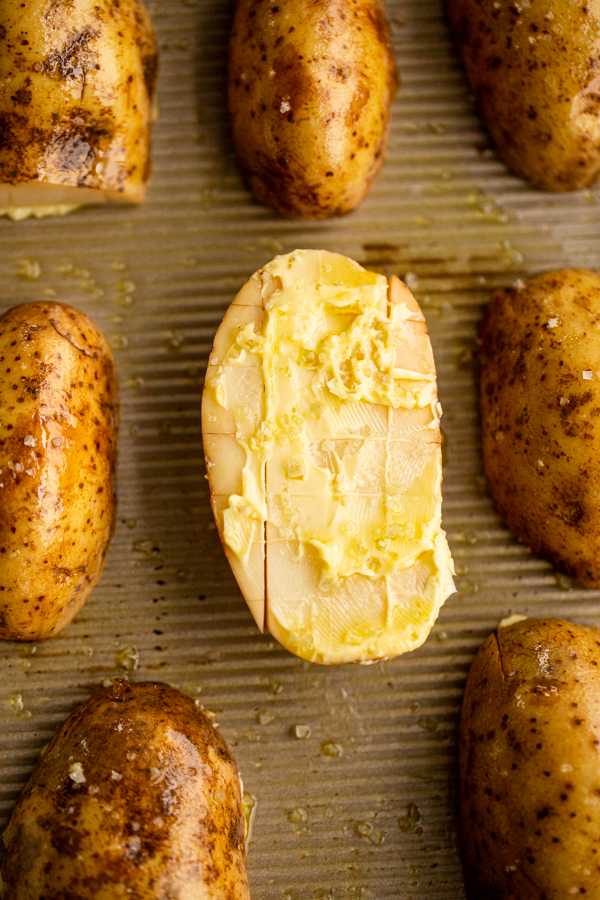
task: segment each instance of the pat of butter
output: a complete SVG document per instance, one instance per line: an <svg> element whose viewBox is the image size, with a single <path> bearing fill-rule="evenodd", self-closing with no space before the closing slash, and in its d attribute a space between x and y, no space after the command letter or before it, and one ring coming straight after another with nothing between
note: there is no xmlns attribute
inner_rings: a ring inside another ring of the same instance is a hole
<svg viewBox="0 0 600 900"><path fill-rule="evenodd" d="M231 495L224 519L224 540L242 561L248 559L257 524L269 523L271 537L315 548L327 579L360 574L377 579L412 566L421 555L438 548L441 529L441 463L436 435L440 419L428 343L418 336L411 338L412 367L397 365L397 350L412 312L402 303L388 310L387 280L342 257L326 256L332 262L320 269L311 250L276 258L262 270L264 313L260 332L252 324L239 329L212 385L217 402L232 414L237 427L237 440L246 452L242 495ZM227 389L229 371L248 364L249 356L259 359L263 378L262 419L248 436L248 405L233 400ZM432 436L429 444L422 436L429 431Z"/></svg>

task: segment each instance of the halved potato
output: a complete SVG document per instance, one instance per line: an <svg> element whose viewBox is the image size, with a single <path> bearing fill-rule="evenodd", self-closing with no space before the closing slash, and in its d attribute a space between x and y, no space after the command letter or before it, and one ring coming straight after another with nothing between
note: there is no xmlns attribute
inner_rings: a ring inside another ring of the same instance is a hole
<svg viewBox="0 0 600 900"><path fill-rule="evenodd" d="M389 658L422 645L453 586L451 556L441 524L441 463L439 417L434 361L425 321L416 301L402 282L366 271L351 259L324 251L302 250L277 258L251 277L232 303L217 334L207 371L202 413L204 445L213 509L224 548L240 587L260 629L266 627L290 651L307 660L325 664Z"/></svg>
<svg viewBox="0 0 600 900"><path fill-rule="evenodd" d="M0 213L16 219L64 213L83 205L111 202L141 202L150 172L149 143L157 65L157 49L150 18L140 0L30 0L6 0L0 6Z"/></svg>

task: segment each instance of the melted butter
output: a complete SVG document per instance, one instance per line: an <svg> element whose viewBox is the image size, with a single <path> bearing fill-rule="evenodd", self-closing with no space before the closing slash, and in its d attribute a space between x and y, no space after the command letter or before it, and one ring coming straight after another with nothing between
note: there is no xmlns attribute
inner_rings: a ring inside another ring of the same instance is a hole
<svg viewBox="0 0 600 900"><path fill-rule="evenodd" d="M297 541L300 555L310 546L320 562L322 579L330 580L359 575L377 579L410 568L421 558L431 560L431 578L427 590L438 596L449 581L436 575L453 569L441 525L441 463L439 449L439 407L427 335L413 335L408 351L412 366L398 365L398 347L405 343L407 324L416 318L404 302L389 307L387 278L367 271L346 258L311 250L276 258L262 270L264 316L260 330L251 324L240 327L211 385L218 403L234 416L237 441L246 454L241 493L232 495L224 515L224 539L242 562L247 561L253 542L268 523L268 540ZM234 398L227 384L232 370L254 365L261 369L263 389L259 416L249 403Z"/></svg>

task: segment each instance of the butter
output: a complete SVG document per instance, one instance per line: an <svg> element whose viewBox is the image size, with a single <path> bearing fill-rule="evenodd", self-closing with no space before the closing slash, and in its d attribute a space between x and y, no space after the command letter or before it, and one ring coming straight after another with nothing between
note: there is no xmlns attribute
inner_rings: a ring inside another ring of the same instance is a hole
<svg viewBox="0 0 600 900"><path fill-rule="evenodd" d="M441 523L441 466L439 416L434 366L428 336L416 303L389 302L387 278L365 270L347 258L319 251L298 251L275 259L261 271L262 319L243 323L231 333L229 346L207 382L217 405L227 412L236 441L245 454L240 491L230 495L223 516L223 539L242 564L247 564L259 533L267 543L266 570L274 568L279 552L298 565L298 578L316 578L306 602L289 596L276 614L277 598L265 582L273 634L300 656L331 662L336 642L358 648L360 657L392 656L423 641L445 597L452 592L452 562ZM339 588L370 597L351 622L340 624L334 636L326 600L319 606L314 597ZM416 586L397 590L399 579Z"/></svg>

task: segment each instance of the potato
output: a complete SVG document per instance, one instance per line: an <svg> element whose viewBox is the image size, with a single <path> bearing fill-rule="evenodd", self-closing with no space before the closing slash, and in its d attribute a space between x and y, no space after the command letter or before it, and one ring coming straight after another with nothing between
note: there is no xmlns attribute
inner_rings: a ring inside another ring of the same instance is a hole
<svg viewBox="0 0 600 900"><path fill-rule="evenodd" d="M119 0L3 0L0 11L0 213L18 219L66 212L81 205L109 202L138 202L143 200L150 171L149 135L157 67L157 49L150 19L140 0Z"/></svg>
<svg viewBox="0 0 600 900"><path fill-rule="evenodd" d="M600 276L589 271L565 270L538 276L519 289L512 288L498 292L487 309L480 330L480 397L485 475L499 512L520 540L586 587L600 587L600 462L596 448L600 433Z"/></svg>
<svg viewBox="0 0 600 900"><path fill-rule="evenodd" d="M394 275L389 281L339 254L301 250L277 258L252 276L233 301L216 336L206 376L202 410L203 439L213 510L226 555L257 623L297 656L321 664L369 661L396 656L423 644L453 586L451 556L441 524L441 449L435 366L425 320L411 292Z"/></svg>
<svg viewBox="0 0 600 900"><path fill-rule="evenodd" d="M43 640L57 633L68 624L86 600L100 575L115 526L115 477L118 419L118 390L111 351L99 329L84 314L59 303L41 302L17 306L0 317L0 638L25 641Z"/></svg>
<svg viewBox="0 0 600 900"><path fill-rule="evenodd" d="M240 783L235 763L223 738L192 700L165 684L148 682L133 684L118 679L112 687L103 690L77 708L55 735L14 809L5 837L5 854L2 872L9 900L111 900L130 896L144 900L250 900L245 867L244 827Z"/></svg>
<svg viewBox="0 0 600 900"><path fill-rule="evenodd" d="M569 191L588 187L596 182L600 173L600 91L597 74L600 51L600 5L597 0L589 2L569 2L565 0L513 3L487 0L446 0L451 23L482 115L503 159L514 172L539 187L552 191Z"/></svg>
<svg viewBox="0 0 600 900"><path fill-rule="evenodd" d="M464 868L470 900L561 900L574 896L584 896L590 900L600 899L600 700L600 630L550 618L523 619L491 635L480 648L467 679L460 730L461 821Z"/></svg>
<svg viewBox="0 0 600 900"><path fill-rule="evenodd" d="M259 200L285 216L304 219L317 219L344 214L356 208L366 197L382 165L387 141L390 106L399 83L382 0L278 0L278 6L269 0L238 0L229 49L229 103L234 141L242 171L249 186Z"/></svg>

